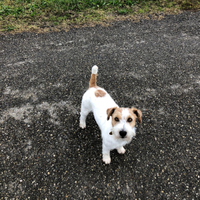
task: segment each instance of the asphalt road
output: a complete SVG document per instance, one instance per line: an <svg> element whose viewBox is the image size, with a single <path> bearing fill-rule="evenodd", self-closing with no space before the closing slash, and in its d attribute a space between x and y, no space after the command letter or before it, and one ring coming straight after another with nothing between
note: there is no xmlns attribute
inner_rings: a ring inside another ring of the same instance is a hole
<svg viewBox="0 0 200 200"><path fill-rule="evenodd" d="M0 193L1 199L121 199L168 199L193 200L200 199L200 52L200 12L191 13L187 12L176 16L167 16L161 21L146 20L135 23L127 21L114 23L111 27L98 27L73 29L68 32L58 32L42 34L27 33L0 36L0 75L1 79L0 96ZM92 114L87 117L87 128L83 130L79 128L79 114L82 95L87 90L92 65L99 65L98 85L105 88L119 105L125 107L135 106L143 112L143 125L137 125L137 135L135 140L125 147L127 152L123 155L119 155L116 150L111 152L112 163L106 166L102 161L101 148L101 136Z"/></svg>

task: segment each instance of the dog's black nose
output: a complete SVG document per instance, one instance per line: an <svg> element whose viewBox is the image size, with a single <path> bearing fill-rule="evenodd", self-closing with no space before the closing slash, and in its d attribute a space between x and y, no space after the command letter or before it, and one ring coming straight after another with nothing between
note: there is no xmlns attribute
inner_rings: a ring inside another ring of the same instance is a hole
<svg viewBox="0 0 200 200"><path fill-rule="evenodd" d="M123 138L126 136L127 132L122 130L122 131L119 132L120 136Z"/></svg>

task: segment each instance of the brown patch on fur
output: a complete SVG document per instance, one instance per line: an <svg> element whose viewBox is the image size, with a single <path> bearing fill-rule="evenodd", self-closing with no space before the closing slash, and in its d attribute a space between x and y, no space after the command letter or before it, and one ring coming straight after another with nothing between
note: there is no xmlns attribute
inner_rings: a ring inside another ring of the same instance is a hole
<svg viewBox="0 0 200 200"><path fill-rule="evenodd" d="M135 127L135 125L137 117L133 112L132 109L129 109L129 111L130 115L128 116L126 120L127 120L127 123L129 123L131 127ZM133 121L129 121L129 117L130 119Z"/></svg>
<svg viewBox="0 0 200 200"><path fill-rule="evenodd" d="M122 118L122 112L123 108L116 108L116 109L112 116L112 126L114 127ZM117 117L119 121L114 120L116 119Z"/></svg>
<svg viewBox="0 0 200 200"><path fill-rule="evenodd" d="M97 79L97 74L91 74L91 76L89 84L89 88L93 87L97 87L97 83L96 85Z"/></svg>
<svg viewBox="0 0 200 200"><path fill-rule="evenodd" d="M112 117L112 114L116 111L114 110L118 107L115 107L107 109L107 113L108 117L107 115L107 119L108 121L111 115Z"/></svg>
<svg viewBox="0 0 200 200"><path fill-rule="evenodd" d="M138 122L141 123L142 121L142 112L139 110L135 108L131 108L130 111L130 113L132 113L138 118Z"/></svg>
<svg viewBox="0 0 200 200"><path fill-rule="evenodd" d="M104 97L106 94L107 93L102 90L98 89L95 91L95 96L98 97Z"/></svg>

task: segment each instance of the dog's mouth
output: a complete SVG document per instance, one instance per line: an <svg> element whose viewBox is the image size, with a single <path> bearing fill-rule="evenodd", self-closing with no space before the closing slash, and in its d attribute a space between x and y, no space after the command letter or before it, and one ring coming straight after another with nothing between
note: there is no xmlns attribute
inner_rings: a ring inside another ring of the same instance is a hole
<svg viewBox="0 0 200 200"><path fill-rule="evenodd" d="M132 141L132 139L135 139L135 136L130 136L120 137L119 135L119 139L123 141L126 141L128 143Z"/></svg>
<svg viewBox="0 0 200 200"><path fill-rule="evenodd" d="M132 138L128 136L123 137L119 136L117 138L118 140L130 142Z"/></svg>
<svg viewBox="0 0 200 200"><path fill-rule="evenodd" d="M120 139L125 140L129 138L130 137L124 136L119 136Z"/></svg>
<svg viewBox="0 0 200 200"><path fill-rule="evenodd" d="M129 133L129 132L124 129L119 130L121 131L114 132L116 131L112 129L110 133L108 134L113 135L116 140L127 141L128 144L135 136L134 135Z"/></svg>

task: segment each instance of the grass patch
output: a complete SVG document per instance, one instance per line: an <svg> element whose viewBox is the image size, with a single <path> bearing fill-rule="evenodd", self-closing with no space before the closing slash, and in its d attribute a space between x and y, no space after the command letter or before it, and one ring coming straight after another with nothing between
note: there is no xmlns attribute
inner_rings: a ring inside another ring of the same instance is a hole
<svg viewBox="0 0 200 200"><path fill-rule="evenodd" d="M4 27L3 26L4 30L5 30L9 32L9 31L13 31L15 28L15 27L11 25L10 27L9 25Z"/></svg>
<svg viewBox="0 0 200 200"><path fill-rule="evenodd" d="M66 29L72 26L78 26L86 24L92 24L109 22L113 20L128 19L138 19L138 16L144 17L150 14L158 14L162 12L175 14L181 12L181 10L200 10L200 0L0 0L0 31L3 32L32 31L38 31L42 29L45 31L49 31L57 29Z"/></svg>
<svg viewBox="0 0 200 200"><path fill-rule="evenodd" d="M128 10L126 9L119 9L118 12L118 14L123 15L124 15L128 14Z"/></svg>

